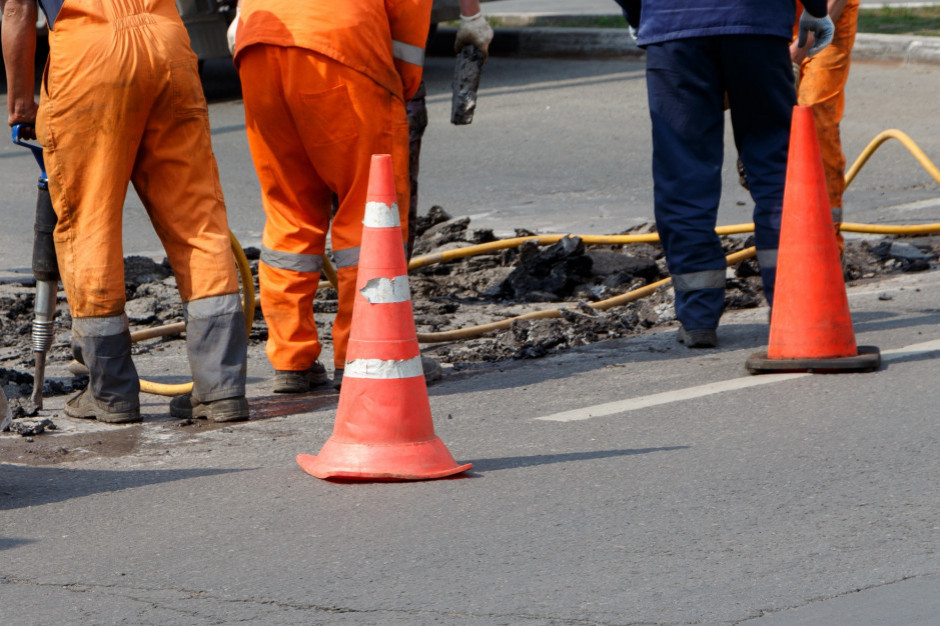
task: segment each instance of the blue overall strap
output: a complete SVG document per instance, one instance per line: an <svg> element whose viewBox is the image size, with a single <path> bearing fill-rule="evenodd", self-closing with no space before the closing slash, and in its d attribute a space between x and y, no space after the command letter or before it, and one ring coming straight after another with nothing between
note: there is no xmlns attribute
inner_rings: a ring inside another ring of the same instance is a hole
<svg viewBox="0 0 940 626"><path fill-rule="evenodd" d="M50 30L54 30L53 26L57 16L65 0L39 0L39 4L45 14L48 25Z"/></svg>

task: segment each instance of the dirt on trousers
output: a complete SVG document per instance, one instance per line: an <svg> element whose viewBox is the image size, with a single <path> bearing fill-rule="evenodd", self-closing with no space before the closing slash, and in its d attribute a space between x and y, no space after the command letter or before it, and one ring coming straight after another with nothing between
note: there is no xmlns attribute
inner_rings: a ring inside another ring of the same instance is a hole
<svg viewBox="0 0 940 626"><path fill-rule="evenodd" d="M435 333L486 324L545 309L563 309L558 319L514 320L508 328L461 341L422 344L422 353L458 372L509 359L531 359L607 339L624 337L675 324L672 287L661 287L649 297L601 312L588 304L619 295L668 277L662 246L647 243L620 245L587 246L575 235L545 247L532 241L498 252L423 266L408 273L417 333ZM0 284L0 382L14 415L14 431L30 438L56 426L48 420L35 419L39 413L31 401L34 361L29 333L34 316L35 283L31 280ZM893 274L936 269L940 252L940 236L890 237L847 239L843 267L846 284L855 285ZM132 256L125 259L126 312L133 330L182 322L182 306L168 262ZM438 205L418 219L415 256L438 253L497 240L492 231L472 229L470 218L453 219ZM727 270L725 310L753 308L764 304L757 263L750 259ZM71 318L61 290L55 320L55 337L46 362L62 366L72 360L70 336ZM336 291L329 287L318 290L313 306L322 343L329 346L332 317L337 310ZM43 397L66 395L87 386L87 376L46 377ZM257 346L267 340L267 328L258 302L248 343ZM158 351L168 342L184 341L178 333L134 345L134 355ZM751 236L740 235L722 238L726 255L752 245ZM258 249L247 247L246 252L257 289ZM654 233L654 225L646 224L619 234ZM516 237L536 234L519 228Z"/></svg>

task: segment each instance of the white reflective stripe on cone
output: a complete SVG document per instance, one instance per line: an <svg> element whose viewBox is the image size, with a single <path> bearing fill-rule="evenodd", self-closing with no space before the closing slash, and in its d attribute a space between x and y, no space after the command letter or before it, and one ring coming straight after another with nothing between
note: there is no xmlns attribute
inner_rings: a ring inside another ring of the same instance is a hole
<svg viewBox="0 0 940 626"><path fill-rule="evenodd" d="M400 227L400 222L397 203L392 203L390 206L385 203L370 201L366 203L366 209L363 221L364 226L371 227Z"/></svg>
<svg viewBox="0 0 940 626"><path fill-rule="evenodd" d="M356 359L345 363L344 378L391 379L400 379L424 376L420 355L410 359L401 361L397 360L367 359Z"/></svg>
<svg viewBox="0 0 940 626"><path fill-rule="evenodd" d="M407 302L411 300L409 284L407 276L397 276L391 279L382 277L372 279L367 282L360 292L366 300L373 304L385 304Z"/></svg>

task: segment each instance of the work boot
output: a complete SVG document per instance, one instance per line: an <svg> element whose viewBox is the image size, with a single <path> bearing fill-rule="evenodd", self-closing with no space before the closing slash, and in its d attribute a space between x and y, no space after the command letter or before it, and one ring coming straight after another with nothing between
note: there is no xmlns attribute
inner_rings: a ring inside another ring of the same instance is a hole
<svg viewBox="0 0 940 626"><path fill-rule="evenodd" d="M421 361L426 383L430 383L442 379L442 368L438 362L430 357L422 356ZM340 390L341 388L343 376L343 368L336 368L334 371L333 385L335 389Z"/></svg>
<svg viewBox="0 0 940 626"><path fill-rule="evenodd" d="M689 348L713 348L717 346L717 334L715 329L698 329L688 330L682 325L677 334L677 341L683 344Z"/></svg>
<svg viewBox="0 0 940 626"><path fill-rule="evenodd" d="M137 422L141 421L139 407L132 409L121 411L110 410L107 406L100 403L95 399L88 388L75 394L66 402L65 409L66 415L77 418L96 419L101 422L116 424Z"/></svg>
<svg viewBox="0 0 940 626"><path fill-rule="evenodd" d="M326 386L331 382L323 365L317 361L307 369L300 371L276 370L273 385L273 392L294 394L307 392L314 388Z"/></svg>
<svg viewBox="0 0 940 626"><path fill-rule="evenodd" d="M204 402L198 402L193 399L190 392L173 398L170 403L170 413L171 417L182 419L203 418L213 422L225 422L244 421L249 418L249 406L245 396L241 396Z"/></svg>

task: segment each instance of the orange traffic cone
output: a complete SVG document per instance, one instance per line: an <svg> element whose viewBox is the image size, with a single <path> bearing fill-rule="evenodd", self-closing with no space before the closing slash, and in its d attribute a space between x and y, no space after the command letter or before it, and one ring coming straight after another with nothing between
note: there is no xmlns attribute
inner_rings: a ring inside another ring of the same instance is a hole
<svg viewBox="0 0 940 626"><path fill-rule="evenodd" d="M441 478L469 470L473 464L458 465L442 441L435 435L413 317L391 159L390 155L373 155L371 165L354 306L342 387L333 433L317 456L299 454L296 459L305 472L322 479L413 480Z"/></svg>
<svg viewBox="0 0 940 626"><path fill-rule="evenodd" d="M751 374L786 371L868 371L880 367L880 353L877 347L856 345L836 237L828 201L824 171L811 107L795 106L793 112L777 268L768 352L751 355L745 366Z"/></svg>

